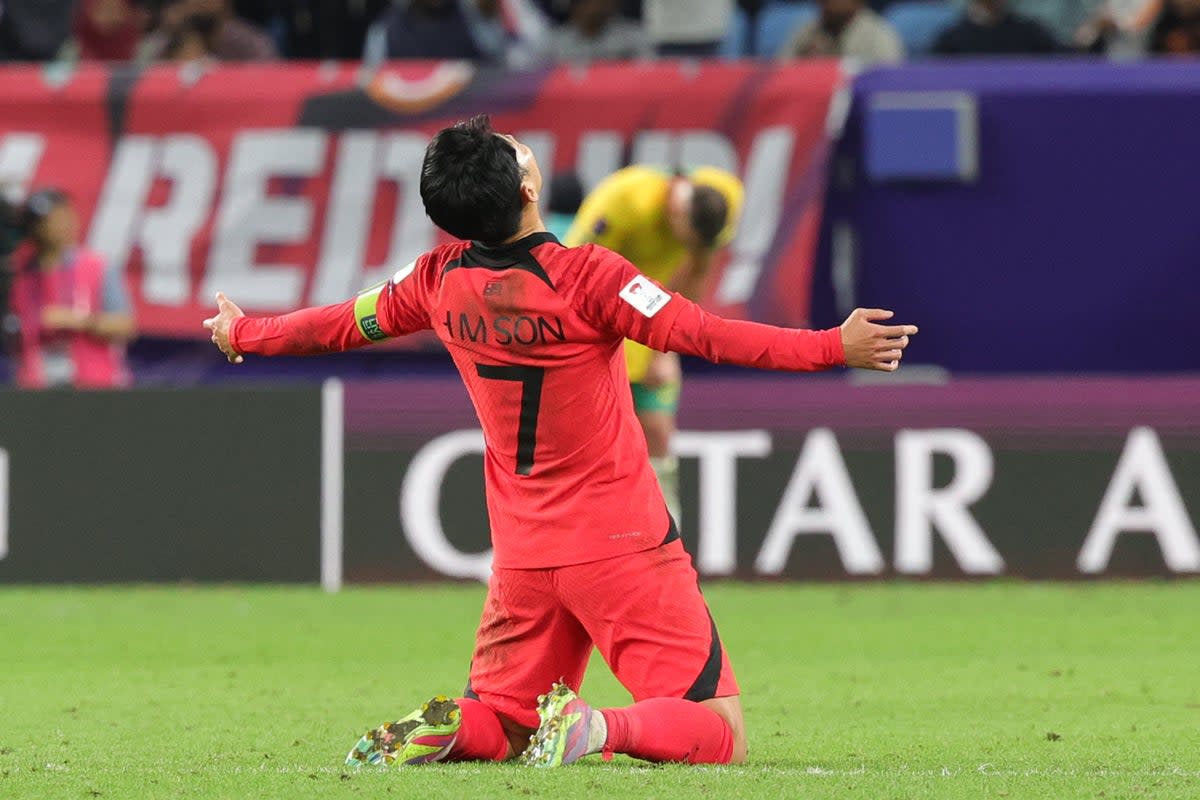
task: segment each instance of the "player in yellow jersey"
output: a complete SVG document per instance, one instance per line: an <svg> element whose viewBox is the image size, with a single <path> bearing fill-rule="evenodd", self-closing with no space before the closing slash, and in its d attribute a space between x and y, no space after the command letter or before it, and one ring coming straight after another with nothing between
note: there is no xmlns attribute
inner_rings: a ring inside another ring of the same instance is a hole
<svg viewBox="0 0 1200 800"><path fill-rule="evenodd" d="M738 177L713 167L672 170L636 165L619 170L601 182L584 200L564 242L568 247L593 242L623 255L648 276L696 301L718 251L733 239L740 217L745 192ZM636 411L645 433L651 459L672 516L679 519L678 462L670 451L670 441L674 432L681 384L681 371L677 354L656 352L632 341L625 341L626 358Z"/></svg>

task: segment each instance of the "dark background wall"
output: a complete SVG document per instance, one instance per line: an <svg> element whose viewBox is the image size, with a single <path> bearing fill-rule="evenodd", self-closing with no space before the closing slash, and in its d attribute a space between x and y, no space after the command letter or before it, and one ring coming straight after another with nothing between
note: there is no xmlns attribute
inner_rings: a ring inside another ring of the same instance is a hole
<svg viewBox="0 0 1200 800"><path fill-rule="evenodd" d="M0 393L0 447L7 452L9 480L8 555L0 561L0 581L72 581L225 580L316 581L319 571L320 398L317 390L226 390Z"/></svg>

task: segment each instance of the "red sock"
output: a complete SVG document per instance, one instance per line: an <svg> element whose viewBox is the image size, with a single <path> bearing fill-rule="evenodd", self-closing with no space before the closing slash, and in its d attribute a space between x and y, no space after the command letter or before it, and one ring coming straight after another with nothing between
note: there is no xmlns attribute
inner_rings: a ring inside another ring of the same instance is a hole
<svg viewBox="0 0 1200 800"><path fill-rule="evenodd" d="M626 708L602 710L608 729L605 751L621 753L648 761L722 764L729 763L733 749L733 733L728 723L718 714L702 704L682 699L656 698L642 701Z"/></svg>
<svg viewBox="0 0 1200 800"><path fill-rule="evenodd" d="M509 742L498 716L490 707L477 700L466 698L459 698L455 700L462 713L462 721L457 737L445 761L465 761L469 760L504 761L508 756Z"/></svg>

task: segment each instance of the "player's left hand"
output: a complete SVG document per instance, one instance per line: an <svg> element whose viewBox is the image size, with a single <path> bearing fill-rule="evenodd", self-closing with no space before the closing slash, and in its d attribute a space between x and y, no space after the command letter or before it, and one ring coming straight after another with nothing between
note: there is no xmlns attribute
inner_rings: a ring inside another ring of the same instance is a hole
<svg viewBox="0 0 1200 800"><path fill-rule="evenodd" d="M840 327L846 365L850 367L892 372L899 368L900 362L911 337L919 333L916 325L884 325L879 323L890 319L895 315L891 310L855 308Z"/></svg>
<svg viewBox="0 0 1200 800"><path fill-rule="evenodd" d="M243 356L235 351L230 343L229 334L233 320L239 317L245 316L244 312L221 292L217 292L216 297L219 314L203 321L203 326L212 332L211 340L226 356L230 363L239 364L243 362Z"/></svg>

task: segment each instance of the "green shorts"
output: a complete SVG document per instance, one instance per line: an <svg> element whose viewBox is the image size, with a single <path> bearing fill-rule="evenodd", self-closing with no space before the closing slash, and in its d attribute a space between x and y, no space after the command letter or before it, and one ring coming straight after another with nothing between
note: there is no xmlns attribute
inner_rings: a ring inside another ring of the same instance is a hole
<svg viewBox="0 0 1200 800"><path fill-rule="evenodd" d="M681 383L676 382L653 388L640 383L631 383L635 411L677 413L681 389Z"/></svg>

